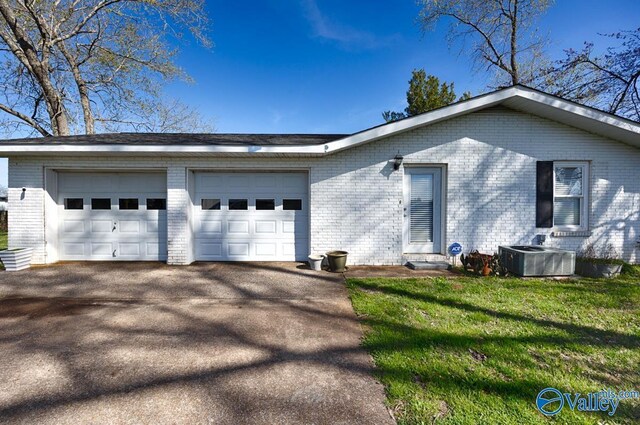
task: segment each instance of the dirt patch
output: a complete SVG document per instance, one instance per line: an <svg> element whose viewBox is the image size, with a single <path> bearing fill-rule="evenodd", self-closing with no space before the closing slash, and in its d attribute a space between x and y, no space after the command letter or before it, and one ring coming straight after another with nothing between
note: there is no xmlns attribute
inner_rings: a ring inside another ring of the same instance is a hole
<svg viewBox="0 0 640 425"><path fill-rule="evenodd" d="M108 307L112 307L117 304L132 304L126 300L117 302L101 300L61 298L31 297L24 298L8 298L0 299L0 318L13 318L26 316L31 319L54 316L69 316L78 315L93 310Z"/></svg>
<svg viewBox="0 0 640 425"><path fill-rule="evenodd" d="M448 270L413 270L404 266L351 266L345 273L345 277L350 278L376 278L380 277L401 278L439 277L452 277L458 274Z"/></svg>

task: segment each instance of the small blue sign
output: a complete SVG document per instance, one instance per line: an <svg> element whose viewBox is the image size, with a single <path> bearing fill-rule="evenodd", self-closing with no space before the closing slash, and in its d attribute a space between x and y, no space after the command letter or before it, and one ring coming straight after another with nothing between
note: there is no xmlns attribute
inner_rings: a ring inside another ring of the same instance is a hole
<svg viewBox="0 0 640 425"><path fill-rule="evenodd" d="M462 253L462 245L456 242L452 244L451 244L449 248L449 251L451 255L456 256Z"/></svg>

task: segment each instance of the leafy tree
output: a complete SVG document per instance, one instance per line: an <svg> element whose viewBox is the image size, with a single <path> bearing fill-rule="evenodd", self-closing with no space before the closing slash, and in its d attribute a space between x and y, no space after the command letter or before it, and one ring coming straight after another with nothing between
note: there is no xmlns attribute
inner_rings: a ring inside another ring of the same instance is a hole
<svg viewBox="0 0 640 425"><path fill-rule="evenodd" d="M177 50L170 47L170 40L189 35L206 46L211 45L206 35L207 20L201 0L0 0L0 111L4 112L4 120L0 123L5 132L28 129L45 136L78 133L91 134L99 130L110 130L135 127L136 123L152 121L162 106L161 81L187 76L172 62ZM194 110L184 109L176 111L188 112L186 118L196 116Z"/></svg>
<svg viewBox="0 0 640 425"><path fill-rule="evenodd" d="M542 72L537 85L544 90L559 96L635 120L640 122L640 27L634 31L623 31L616 33L603 35L614 41L618 42L618 46L609 47L604 54L598 56L594 54L594 43L585 43L582 50L578 51L571 49L565 51L566 57Z"/></svg>
<svg viewBox="0 0 640 425"><path fill-rule="evenodd" d="M420 18L425 30L433 28L437 22L445 18L450 24L450 39L460 38L465 42L470 42L477 66L497 71L498 86L525 84L532 80L541 57L544 40L538 37L534 24L536 20L548 7L552 0L420 0L422 7Z"/></svg>
<svg viewBox="0 0 640 425"><path fill-rule="evenodd" d="M383 118L386 122L390 122L416 115L441 107L446 106L456 101L456 96L453 83L440 82L439 78L432 75L427 75L424 69L412 70L412 77L409 81L409 88L406 94L408 105L403 112L386 111L382 113ZM465 100L471 97L470 92L465 92L459 100Z"/></svg>

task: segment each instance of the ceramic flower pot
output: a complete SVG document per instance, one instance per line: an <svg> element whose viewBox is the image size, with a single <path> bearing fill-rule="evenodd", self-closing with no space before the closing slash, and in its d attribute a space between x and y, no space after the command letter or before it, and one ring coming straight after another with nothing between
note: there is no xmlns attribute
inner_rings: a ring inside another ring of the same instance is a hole
<svg viewBox="0 0 640 425"><path fill-rule="evenodd" d="M335 272L342 272L346 271L346 264L348 252L344 251L332 251L327 253L327 258L330 271Z"/></svg>
<svg viewBox="0 0 640 425"><path fill-rule="evenodd" d="M321 271L322 269L322 264L325 256L323 255L309 255L309 265L311 269L317 271Z"/></svg>

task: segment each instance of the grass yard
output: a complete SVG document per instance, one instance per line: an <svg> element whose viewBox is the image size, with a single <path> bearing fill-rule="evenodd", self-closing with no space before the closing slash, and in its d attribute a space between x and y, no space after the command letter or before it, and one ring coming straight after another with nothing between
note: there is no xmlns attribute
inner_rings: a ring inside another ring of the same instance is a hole
<svg viewBox="0 0 640 425"><path fill-rule="evenodd" d="M554 387L563 392L586 393L604 389L640 391L640 266L627 266L623 277L613 280L582 280L566 281L471 277L420 279L349 279L347 283L355 310L360 315L366 330L363 344L371 353L377 366L378 377L386 388L389 406L400 424L426 424L436 422L459 424L592 423L638 423L640 419L640 401L622 400L614 415L571 411L567 406L554 418L547 418L536 410L535 401L538 392L547 387Z"/></svg>

